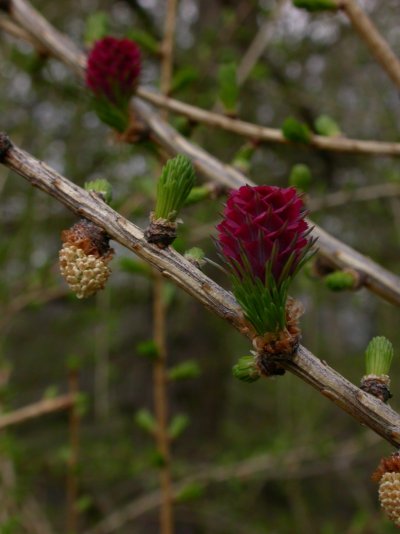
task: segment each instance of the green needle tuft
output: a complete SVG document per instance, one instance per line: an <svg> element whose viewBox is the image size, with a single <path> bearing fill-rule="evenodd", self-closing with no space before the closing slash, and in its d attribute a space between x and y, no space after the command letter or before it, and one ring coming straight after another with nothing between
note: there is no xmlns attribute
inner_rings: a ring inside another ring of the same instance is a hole
<svg viewBox="0 0 400 534"><path fill-rule="evenodd" d="M386 338L382 336L378 336L373 338L368 345L365 353L366 371L367 375L371 374L379 376L384 375L388 375L394 354L393 344Z"/></svg>
<svg viewBox="0 0 400 534"><path fill-rule="evenodd" d="M174 158L169 160L164 167L157 186L157 199L154 214L155 219L162 219L174 222L176 219L179 211L184 204L195 182L195 173L191 162L185 155L179 155Z"/></svg>

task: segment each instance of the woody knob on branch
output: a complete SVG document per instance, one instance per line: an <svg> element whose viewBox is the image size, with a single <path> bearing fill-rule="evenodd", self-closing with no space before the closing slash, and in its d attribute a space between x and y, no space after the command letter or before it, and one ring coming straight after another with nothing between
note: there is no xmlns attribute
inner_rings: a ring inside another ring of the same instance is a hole
<svg viewBox="0 0 400 534"><path fill-rule="evenodd" d="M62 232L63 245L59 254L60 271L69 286L79 299L86 298L94 294L99 290L103 289L111 273L109 264L115 252L109 245L109 237L105 231L87 219L82 218L71 228ZM111 185L105 180L96 180L85 184L85 188L108 203L111 199Z"/></svg>
<svg viewBox="0 0 400 534"><path fill-rule="evenodd" d="M311 230L306 222L303 201L294 188L283 188L272 186L246 186L231 192L224 210L222 222L217 226L218 234L218 248L231 273L232 289L253 335L254 357L245 356L234 368L234 375L245 381L253 381L261 375L283 374L284 370L278 363L283 359L290 359L297 349L300 338L298 319L302 313L302 305L288 296L288 288L295 275L312 254L311 248L316 241L308 236Z"/></svg>
<svg viewBox="0 0 400 534"><path fill-rule="evenodd" d="M191 162L185 155L179 155L174 158L169 160L164 167L160 178L157 185L157 194L155 210L150 214L150 224L145 233L145 236L148 242L156 244L160 248L165 248L171 244L176 238L177 220L178 213L184 204L195 182L195 173Z"/></svg>
<svg viewBox="0 0 400 534"><path fill-rule="evenodd" d="M390 390L390 378L389 373L394 354L393 344L388 339L382 336L378 336L373 338L368 345L365 353L366 373L362 378L360 388L378 398L385 403L392 397Z"/></svg>

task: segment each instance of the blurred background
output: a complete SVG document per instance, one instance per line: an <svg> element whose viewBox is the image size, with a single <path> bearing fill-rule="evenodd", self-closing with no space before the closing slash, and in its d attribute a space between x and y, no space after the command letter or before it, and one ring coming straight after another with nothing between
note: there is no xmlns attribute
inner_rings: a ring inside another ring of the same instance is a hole
<svg viewBox="0 0 400 534"><path fill-rule="evenodd" d="M59 274L57 262L61 231L77 221L67 209L3 167L0 171L0 303L0 356L1 410L9 411L67 391L70 377L79 374L80 406L79 454L74 472L78 480L79 533L157 533L160 457L140 415L152 411L153 389L151 353L152 321L152 281L147 270L134 256L114 242L113 274L104 292L82 302L72 295ZM381 456L392 453L390 446L292 375L245 385L232 377L231 366L250 350L248 341L180 290L167 283L163 288L168 320L168 361L170 368L190 359L195 369L191 378L169 382L170 417L184 421L172 446L172 479L179 484L175 510L176 534L390 533L396 531L379 510L376 485L369 479ZM172 96L197 106L221 111L221 68L233 64L239 67L257 32L270 22L268 40L260 57L241 84L235 102L235 112L244 120L278 128L289 115L314 127L319 115L329 115L345 135L355 138L398 141L399 93L342 14L310 14L274 0L179 0ZM60 62L37 54L29 45L0 32L0 126L19 145L79 185L92 178L105 177L113 184L113 207L144 228L153 203L160 164L150 144L118 145L91 110L83 84ZM305 146L259 144L252 153L247 172L256 183L287 186L293 164L307 164L313 177L308 194L316 209L310 217L328 231L393 272L399 273L400 199L393 195L370 200L323 207L336 192L400 182L399 158L321 152ZM0 433L0 533L65 533L71 421L67 410L25 422ZM307 307L302 321L304 345L357 385L364 371L364 351L371 337L384 334L394 343L396 355L392 373L393 408L399 410L399 309L366 291L334 293L305 268L290 291ZM110 35L134 37L143 44L142 85L157 88L160 72L154 44L162 39L166 3L158 0L88 0L56 2L35 0L35 7L79 45L88 46L92 24L107 24ZM198 245L209 258L219 262L212 240L223 204L223 197L185 207L175 247L181 252ZM171 123L223 162L231 162L246 141L238 136L171 116ZM395 51L400 54L398 1L360 1ZM229 281L209 263L204 272L228 289ZM96 525L112 514L118 519L114 526L96 530ZM92 14L104 13L94 23Z"/></svg>

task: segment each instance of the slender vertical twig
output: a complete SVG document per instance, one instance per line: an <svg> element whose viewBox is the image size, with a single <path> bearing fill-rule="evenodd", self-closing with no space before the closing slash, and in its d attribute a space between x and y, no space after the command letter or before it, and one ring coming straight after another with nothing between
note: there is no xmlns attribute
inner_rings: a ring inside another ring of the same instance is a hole
<svg viewBox="0 0 400 534"><path fill-rule="evenodd" d="M95 390L95 399L94 408L96 417L100 420L108 417L110 408L109 395L109 331L107 321L107 316L109 311L110 297L107 290L99 292L96 296L96 307L99 313L99 320L95 328L95 338L94 342L95 358L95 382L94 386Z"/></svg>
<svg viewBox="0 0 400 534"><path fill-rule="evenodd" d="M276 27L276 24L282 12L287 0L277 0L276 5L271 14L264 22L261 26L255 37L246 51L243 56L237 70L237 81L238 85L243 85L255 65L262 55L273 35Z"/></svg>
<svg viewBox="0 0 400 534"><path fill-rule="evenodd" d="M153 370L154 392L154 405L157 424L156 439L158 448L163 458L163 464L160 470L160 485L162 497L160 512L160 530L162 534L172 534L174 530L173 503L170 442L168 434L168 407L167 374L166 325L166 312L164 300L164 280L158 271L154 271L153 295L154 303L153 313L154 321L154 339L158 352L158 357L155 361ZM177 0L167 0L166 13L162 51L160 86L162 94L168 95L171 87L173 64L173 54L177 4ZM164 120L168 119L168 110L164 110Z"/></svg>
<svg viewBox="0 0 400 534"><path fill-rule="evenodd" d="M79 409L75 401L71 407L69 413L69 445L70 449L69 453L67 469L66 488L67 510L67 516L66 520L67 528L67 534L76 534L78 531L78 510L77 506L78 488L78 472L80 429L80 418ZM79 378L78 369L73 365L68 371L68 385L69 393L76 397L79 391Z"/></svg>
<svg viewBox="0 0 400 534"><path fill-rule="evenodd" d="M162 496L160 514L160 532L163 534L170 534L174 531L173 522L173 498L172 487L170 441L168 434L168 402L166 365L167 361L166 340L166 320L165 305L163 295L164 282L160 274L156 273L154 279L153 285L154 305L153 309L154 325L154 340L157 346L158 353L158 357L155 361L153 369L154 399L154 406L157 425L155 437L157 442L157 446L163 461L160 471L160 485Z"/></svg>

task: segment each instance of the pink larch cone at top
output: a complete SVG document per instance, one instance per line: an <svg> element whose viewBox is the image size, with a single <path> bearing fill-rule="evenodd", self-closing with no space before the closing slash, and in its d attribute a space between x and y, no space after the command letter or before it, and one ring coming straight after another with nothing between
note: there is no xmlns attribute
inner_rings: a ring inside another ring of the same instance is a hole
<svg viewBox="0 0 400 534"><path fill-rule="evenodd" d="M96 42L90 52L88 56L86 75L86 84L97 97L104 97L117 105L120 101L128 100L132 95L138 83L138 80L141 69L141 56L139 47L136 43L126 38L119 39L109 36Z"/></svg>

